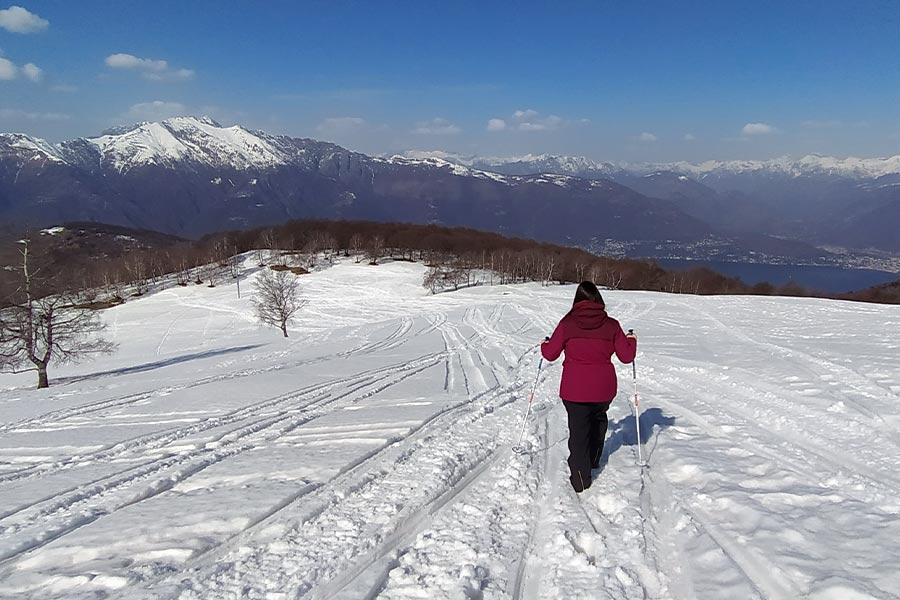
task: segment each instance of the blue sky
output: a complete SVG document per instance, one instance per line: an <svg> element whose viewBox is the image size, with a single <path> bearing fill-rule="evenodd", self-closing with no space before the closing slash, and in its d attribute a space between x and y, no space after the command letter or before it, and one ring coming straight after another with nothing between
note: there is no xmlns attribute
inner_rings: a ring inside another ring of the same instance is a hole
<svg viewBox="0 0 900 600"><path fill-rule="evenodd" d="M456 3L410 2L118 2L24 1L15 5L0 2L0 131L22 131L54 141L96 134L109 126L182 114L208 114L226 125L236 123L270 132L329 140L370 154L416 149L495 155L547 152L587 156L602 160L688 160L758 158L813 153L862 156L900 155L900 1L705 1Z"/></svg>

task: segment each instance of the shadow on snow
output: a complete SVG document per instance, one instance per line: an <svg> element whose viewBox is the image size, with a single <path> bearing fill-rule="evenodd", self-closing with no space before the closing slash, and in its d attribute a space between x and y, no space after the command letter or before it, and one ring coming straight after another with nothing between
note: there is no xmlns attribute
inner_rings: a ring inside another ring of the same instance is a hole
<svg viewBox="0 0 900 600"><path fill-rule="evenodd" d="M53 383L62 384L76 383L108 376L118 376L145 372L191 361L219 356L258 348L262 344L255 344L187 354L140 365L97 372L85 375L55 379Z"/></svg>
<svg viewBox="0 0 900 600"><path fill-rule="evenodd" d="M601 459L600 469L604 469L610 456L624 446L635 446L637 441L635 420L633 414L609 423L608 434ZM654 407L641 412L639 419L640 423L641 443L645 446L644 457L648 462L655 445L651 447L646 446L651 439L656 439L659 432L675 424L675 417L665 415L660 408Z"/></svg>

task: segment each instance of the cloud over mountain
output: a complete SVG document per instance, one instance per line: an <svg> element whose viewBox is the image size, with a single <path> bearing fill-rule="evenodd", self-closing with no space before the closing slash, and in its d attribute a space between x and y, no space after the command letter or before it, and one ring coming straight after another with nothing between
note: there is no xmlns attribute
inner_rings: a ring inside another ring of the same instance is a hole
<svg viewBox="0 0 900 600"><path fill-rule="evenodd" d="M757 136L777 133L777 129L769 124L758 122L756 123L748 123L743 127L741 132L743 136Z"/></svg>
<svg viewBox="0 0 900 600"><path fill-rule="evenodd" d="M105 64L111 68L138 72L146 79L153 81L174 81L192 79L196 73L191 69L171 67L166 60L161 60L142 58L126 53L116 53L106 57Z"/></svg>

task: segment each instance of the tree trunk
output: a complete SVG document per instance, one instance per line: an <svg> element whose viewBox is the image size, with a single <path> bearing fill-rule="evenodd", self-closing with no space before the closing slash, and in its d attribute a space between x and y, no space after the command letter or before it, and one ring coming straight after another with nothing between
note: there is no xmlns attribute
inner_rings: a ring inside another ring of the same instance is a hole
<svg viewBox="0 0 900 600"><path fill-rule="evenodd" d="M48 388L49 384L47 370L47 365L38 365L38 376L39 380L37 388L40 389Z"/></svg>
<svg viewBox="0 0 900 600"><path fill-rule="evenodd" d="M289 338L286 326L286 323L282 323L281 328L283 334L285 338Z"/></svg>

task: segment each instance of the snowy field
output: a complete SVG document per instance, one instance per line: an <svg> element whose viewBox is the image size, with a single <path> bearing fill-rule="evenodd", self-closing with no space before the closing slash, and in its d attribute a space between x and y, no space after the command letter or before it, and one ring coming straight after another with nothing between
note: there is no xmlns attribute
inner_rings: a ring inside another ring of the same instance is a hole
<svg viewBox="0 0 900 600"><path fill-rule="evenodd" d="M620 393L613 405L602 470L592 488L577 497L566 482L566 416L557 396L561 362L543 367L527 432L529 453L512 452L538 364L538 344L570 306L575 286L496 286L430 296L420 287L425 267L401 262L368 267L350 262L302 278L308 305L288 338L254 323L248 298L237 300L234 286L175 288L105 311L109 337L121 345L118 353L101 361L51 371L51 389L32 391L34 375L0 376L0 598L367 599L668 599L745 598L846 600L900 598L900 307L805 299L698 297L641 292L606 291L609 312L640 335L637 363L644 451L651 466L643 472L636 466L636 436L628 402L632 392L631 367L619 365Z"/></svg>

